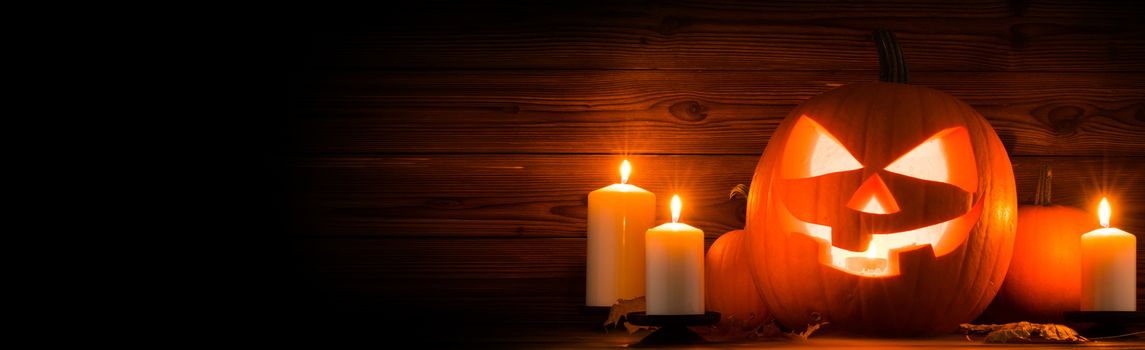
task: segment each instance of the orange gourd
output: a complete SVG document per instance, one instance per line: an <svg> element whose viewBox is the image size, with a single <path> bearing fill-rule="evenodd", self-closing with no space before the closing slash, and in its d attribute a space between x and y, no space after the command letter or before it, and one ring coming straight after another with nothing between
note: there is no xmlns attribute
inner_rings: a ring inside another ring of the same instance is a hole
<svg viewBox="0 0 1145 350"><path fill-rule="evenodd" d="M960 323L973 321L989 304L1003 282L1011 257L1017 213L1014 179L1009 158L997 134L981 115L959 99L931 88L906 84L906 68L892 33L881 31L877 34L883 82L846 85L809 99L792 111L778 126L755 170L748 200L745 243L754 280L770 314L786 328L802 329L820 317L831 324L824 330L855 334L883 336L919 336L954 332Z"/></svg>
<svg viewBox="0 0 1145 350"><path fill-rule="evenodd" d="M1047 165L1040 176L1033 205L1019 206L1016 237L1012 260L1004 283L997 297L981 318L995 322L1064 322L1063 311L1076 311L1080 309L1080 236L1099 227L1094 215L1078 208L1051 204L1052 173Z"/></svg>
<svg viewBox="0 0 1145 350"><path fill-rule="evenodd" d="M748 266L748 261L743 243L744 234L742 230L734 230L724 234L715 240L707 252L705 264L706 274L706 309L721 313L720 329L729 329L737 327L741 330L754 330L766 320L766 308L752 279Z"/></svg>

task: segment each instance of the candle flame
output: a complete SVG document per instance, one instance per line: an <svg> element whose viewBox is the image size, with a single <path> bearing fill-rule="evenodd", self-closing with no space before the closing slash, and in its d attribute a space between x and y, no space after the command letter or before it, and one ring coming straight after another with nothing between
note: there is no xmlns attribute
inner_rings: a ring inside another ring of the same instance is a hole
<svg viewBox="0 0 1145 350"><path fill-rule="evenodd" d="M626 160L624 160L621 165L620 168L621 178L622 176L621 184L626 184L628 178L631 172L631 167L630 163Z"/></svg>
<svg viewBox="0 0 1145 350"><path fill-rule="evenodd" d="M876 249L874 241L870 241L866 254L867 258L874 258L877 256L876 253Z"/></svg>
<svg viewBox="0 0 1145 350"><path fill-rule="evenodd" d="M1098 211L1099 217L1099 221L1102 226L1107 228L1111 225L1109 224L1111 213L1111 208L1106 198L1104 196L1100 202Z"/></svg>
<svg viewBox="0 0 1145 350"><path fill-rule="evenodd" d="M673 223L677 223L679 220L680 213L682 205L681 201L678 195L674 195L671 201L672 221Z"/></svg>

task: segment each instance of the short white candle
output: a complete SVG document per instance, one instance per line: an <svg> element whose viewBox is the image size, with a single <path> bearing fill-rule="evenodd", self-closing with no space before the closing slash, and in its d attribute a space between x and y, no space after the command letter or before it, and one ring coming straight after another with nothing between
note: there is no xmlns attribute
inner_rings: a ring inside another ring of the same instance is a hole
<svg viewBox="0 0 1145 350"><path fill-rule="evenodd" d="M1136 311L1136 236L1116 228L1110 228L1109 222L1111 209L1107 200L1103 198L1099 207L1099 219L1103 227L1082 235L1080 252L1081 264L1081 311Z"/></svg>
<svg viewBox="0 0 1145 350"><path fill-rule="evenodd" d="M646 313L650 315L689 315L704 314L704 235L702 230L679 222L681 203L678 195L673 197L671 204L673 221L648 230L646 236L647 280Z"/></svg>
<svg viewBox="0 0 1145 350"><path fill-rule="evenodd" d="M655 194L626 183L631 171L631 166L626 159L621 166L621 182L591 192L588 197L587 229L586 306L612 306L619 299L630 299L645 295L645 246L644 233L655 223Z"/></svg>

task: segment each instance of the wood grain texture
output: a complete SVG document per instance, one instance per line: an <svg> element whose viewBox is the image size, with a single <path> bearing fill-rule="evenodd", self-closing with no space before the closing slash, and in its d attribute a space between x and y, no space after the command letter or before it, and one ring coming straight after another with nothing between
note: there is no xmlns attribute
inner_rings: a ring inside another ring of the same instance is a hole
<svg viewBox="0 0 1145 350"><path fill-rule="evenodd" d="M585 273L585 240L581 238L547 238L533 239L505 238L501 239L467 239L450 241L410 239L304 239L296 242L298 258L308 262L302 269L303 274L312 278L329 303L322 307L349 312L391 312L395 315L418 319L427 315L442 315L443 320L487 320L492 322L533 319L537 322L564 322L585 320L580 307L584 303Z"/></svg>
<svg viewBox="0 0 1145 350"><path fill-rule="evenodd" d="M286 233L256 242L291 257L280 262L276 254L262 266L283 271L283 285L267 288L286 313L314 310L364 314L363 320L394 319L431 336L479 324L569 322L598 325L604 319L583 314L585 217L587 192L615 182L622 154L634 162L632 182L658 194L660 222L666 220L668 197L677 191L684 199L684 220L705 230L708 244L721 233L743 226L744 204L726 199L732 185L749 182L758 158L781 119L799 103L840 85L877 80L877 59L870 30L888 27L901 40L913 83L942 90L966 101L988 118L1001 137L1013 161L1020 203L1032 200L1037 175L1044 163L1054 166L1054 202L1092 210L1099 194L1109 194L1115 210L1114 225L1131 232L1145 234L1145 26L1145 2L1057 0L879 1L577 1L532 2L471 0L391 3L383 10L328 16L307 6L282 37L296 40L269 58L291 82L269 92L288 91L283 120L289 130L283 144L258 146L285 152L289 208ZM1138 258L1138 301L1145 300L1145 259Z"/></svg>
<svg viewBox="0 0 1145 350"><path fill-rule="evenodd" d="M587 193L618 181L621 156L575 155L426 155L422 156L355 157L321 157L297 162L296 209L307 236L339 237L585 237ZM709 241L727 231L743 227L745 202L728 200L728 192L737 183L749 184L759 156L716 156L644 155L628 157L635 169L629 182L657 194L657 222L669 221L667 202L673 193L680 193L684 203L683 220L704 230ZM1130 232L1145 232L1145 164L1139 158L1058 157L1018 157L1012 158L1020 203L1032 202L1039 172L1045 163L1054 169L1053 203L1079 207L1093 212L1101 194L1109 195L1116 210L1114 224Z"/></svg>
<svg viewBox="0 0 1145 350"><path fill-rule="evenodd" d="M661 69L752 70L874 70L876 63L869 33L876 28L889 28L897 33L913 71L1139 71L1145 67L1145 46L1141 45L1145 28L1139 20L1145 13L1140 4L1115 6L1101 2L1038 1L1020 2L993 0L950 3L934 2L771 1L760 3L681 1L588 3L568 1L547 2L543 7L533 3L482 2L452 5L413 5L373 12L359 20L325 21L306 37L311 46L303 62L308 66L362 69L429 69L452 68L483 69Z"/></svg>
<svg viewBox="0 0 1145 350"><path fill-rule="evenodd" d="M559 153L760 154L778 123L799 103L840 85L877 80L877 72L726 72L602 71L452 71L448 72L357 72L298 77L297 87L303 96L294 135L300 152L399 153ZM911 75L914 83L947 92L971 104L991 122L1012 155L1143 155L1145 124L1145 74L1083 73L919 73Z"/></svg>
<svg viewBox="0 0 1145 350"><path fill-rule="evenodd" d="M439 156L316 158L298 163L300 190L296 197L300 218L310 218L310 235L327 236L493 237L585 237L588 192L619 181L620 156L568 155L443 155ZM672 193L679 193L684 200L683 220L706 231L710 237L742 225L744 203L728 201L728 193L735 184L750 182L757 156L631 156L634 171L628 182L658 194L658 222L668 219L667 202Z"/></svg>

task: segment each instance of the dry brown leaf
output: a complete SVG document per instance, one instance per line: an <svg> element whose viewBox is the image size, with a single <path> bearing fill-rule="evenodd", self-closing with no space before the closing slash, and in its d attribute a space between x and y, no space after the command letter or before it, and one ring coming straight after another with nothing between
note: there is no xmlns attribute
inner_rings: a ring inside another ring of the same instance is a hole
<svg viewBox="0 0 1145 350"><path fill-rule="evenodd" d="M786 335L782 331L776 324L773 319L772 321L762 325L749 333L749 337L754 338L776 338L781 337Z"/></svg>
<svg viewBox="0 0 1145 350"><path fill-rule="evenodd" d="M742 184L737 184L732 189L729 194L729 200L736 199L736 198L747 199L749 192L749 186Z"/></svg>
<svg viewBox="0 0 1145 350"><path fill-rule="evenodd" d="M1009 328L1007 329L1001 329L990 332L985 339L985 343L1006 343L1012 340L1029 340L1031 333L1030 329L1022 328Z"/></svg>
<svg viewBox="0 0 1145 350"><path fill-rule="evenodd" d="M814 324L809 324L807 328L804 331L797 334L793 332L789 333L788 336L793 339L803 340L807 340L811 334L818 330L823 325L829 324L829 322L818 322Z"/></svg>
<svg viewBox="0 0 1145 350"><path fill-rule="evenodd" d="M623 324L629 334L633 334L639 331L644 330L656 330L658 327L650 326L643 326L635 325L625 321Z"/></svg>
<svg viewBox="0 0 1145 350"><path fill-rule="evenodd" d="M608 318L603 325L607 329L610 325L615 327L619 323L621 318L632 312L641 312L646 311L646 304L645 297L641 296L633 299L618 299L618 302L612 306Z"/></svg>
<svg viewBox="0 0 1145 350"><path fill-rule="evenodd" d="M968 335L974 333L988 333L985 339L986 343L1004 343L1017 340L1028 341L1037 341L1075 343L1087 342L1089 340L1079 335L1075 330L1066 326L1057 324L1036 324L1038 323L1022 322L1010 323L999 325L992 324L984 325L962 324L961 329ZM1041 339L1032 339L1033 335Z"/></svg>
<svg viewBox="0 0 1145 350"><path fill-rule="evenodd" d="M808 326L804 331L797 333L793 331L792 332L784 333L773 321L763 325L762 325L749 333L749 337L761 339L776 338L785 338L795 340L807 340L812 334L823 326L830 323L823 321L812 324L808 324Z"/></svg>
<svg viewBox="0 0 1145 350"><path fill-rule="evenodd" d="M734 340L752 338L756 338L760 336L760 331L770 323L752 322L758 316L753 315L746 320L739 319L735 315L727 316L726 322L719 323L705 327L693 327L692 329L706 338L710 338L724 340ZM753 328L752 324L756 324Z"/></svg>
<svg viewBox="0 0 1145 350"><path fill-rule="evenodd" d="M1040 336L1050 341L1077 342L1085 342L1089 340L1081 336L1074 330L1067 326L1056 324L1041 324Z"/></svg>

